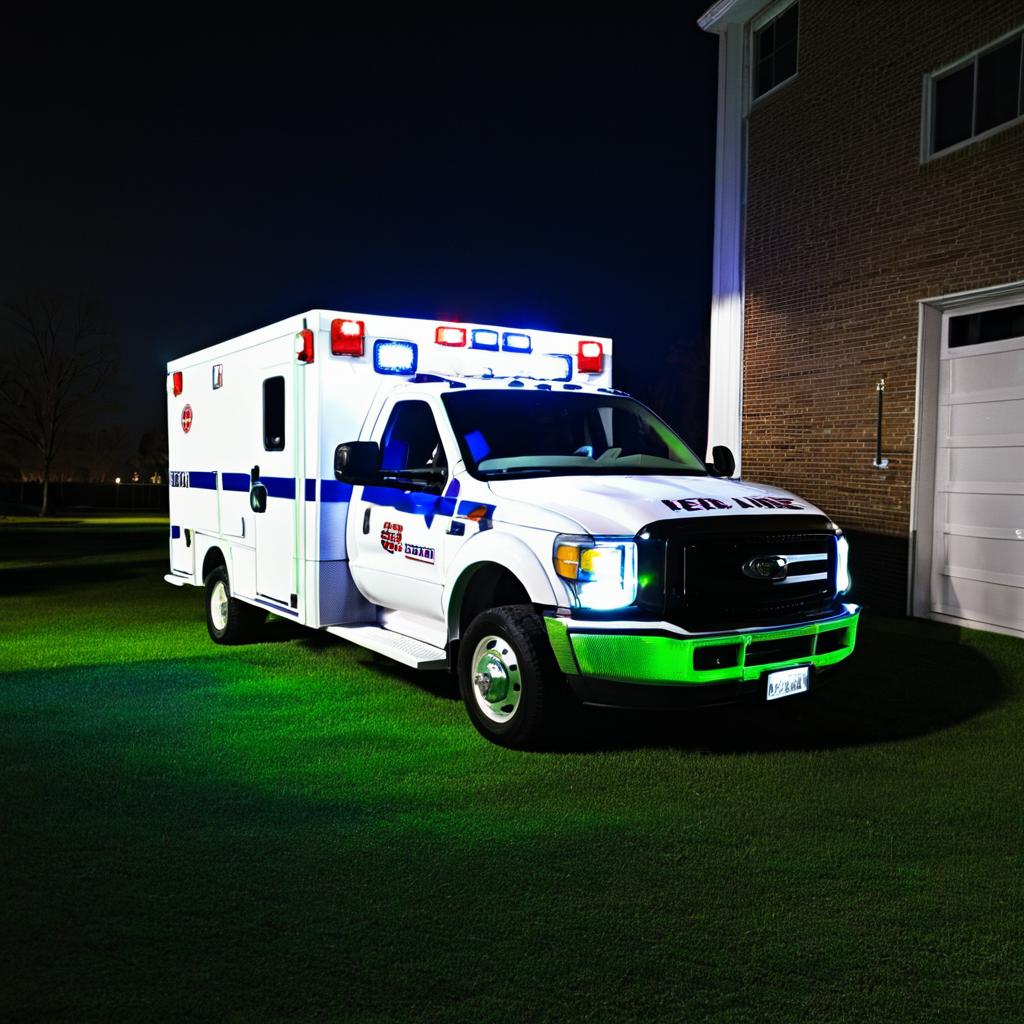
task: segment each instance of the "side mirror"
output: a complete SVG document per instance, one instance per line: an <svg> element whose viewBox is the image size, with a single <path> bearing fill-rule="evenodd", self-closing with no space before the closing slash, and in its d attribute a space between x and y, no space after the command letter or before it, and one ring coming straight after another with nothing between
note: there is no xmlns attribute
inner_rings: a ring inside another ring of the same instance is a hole
<svg viewBox="0 0 1024 1024"><path fill-rule="evenodd" d="M254 513L265 513L267 506L268 494L266 486L258 480L252 483L249 495L250 507Z"/></svg>
<svg viewBox="0 0 1024 1024"><path fill-rule="evenodd" d="M715 471L719 476L728 478L732 477L735 472L736 467L735 458L730 449L726 446L715 446L712 450L713 467Z"/></svg>
<svg viewBox="0 0 1024 1024"><path fill-rule="evenodd" d="M375 481L379 473L380 453L379 446L376 442L362 441L353 441L336 446L334 464L335 477L338 481L351 484L362 484Z"/></svg>

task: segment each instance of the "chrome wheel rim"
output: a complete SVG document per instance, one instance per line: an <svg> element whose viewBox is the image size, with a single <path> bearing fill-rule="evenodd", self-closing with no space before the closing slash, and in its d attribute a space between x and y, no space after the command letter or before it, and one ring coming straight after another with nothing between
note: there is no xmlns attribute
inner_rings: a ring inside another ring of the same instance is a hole
<svg viewBox="0 0 1024 1024"><path fill-rule="evenodd" d="M210 600L211 619L216 630L221 633L226 629L228 622L228 606L229 600L226 585L222 580L218 580L212 589Z"/></svg>
<svg viewBox="0 0 1024 1024"><path fill-rule="evenodd" d="M489 635L480 640L473 653L471 686L476 705L486 718L495 723L505 723L512 719L520 704L522 693L522 681L517 657L508 641L499 636Z"/></svg>

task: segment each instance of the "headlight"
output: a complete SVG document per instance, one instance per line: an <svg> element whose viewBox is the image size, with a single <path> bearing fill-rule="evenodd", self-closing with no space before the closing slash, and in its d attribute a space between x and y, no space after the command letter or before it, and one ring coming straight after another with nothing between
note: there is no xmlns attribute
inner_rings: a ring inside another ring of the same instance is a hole
<svg viewBox="0 0 1024 1024"><path fill-rule="evenodd" d="M836 586L838 594L844 594L850 589L852 581L849 572L849 547L847 539L840 533L837 538L837 553Z"/></svg>
<svg viewBox="0 0 1024 1024"><path fill-rule="evenodd" d="M614 538L600 538L560 535L555 540L553 557L556 574L566 582L577 607L594 610L608 610L626 607L635 603L637 591L637 547L633 540Z"/></svg>

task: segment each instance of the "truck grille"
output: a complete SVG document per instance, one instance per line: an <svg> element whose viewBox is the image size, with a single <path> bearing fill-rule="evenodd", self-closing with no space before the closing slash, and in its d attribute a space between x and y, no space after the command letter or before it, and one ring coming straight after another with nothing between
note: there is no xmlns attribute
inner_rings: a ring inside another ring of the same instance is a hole
<svg viewBox="0 0 1024 1024"><path fill-rule="evenodd" d="M658 523L646 529L650 537L663 543L665 582L665 617L690 630L719 630L802 621L829 615L835 608L836 537L823 518L802 516L799 523L789 517L772 530L774 524L728 517L696 523ZM779 557L786 560L784 575L781 565L774 570L780 578L757 578L757 564Z"/></svg>

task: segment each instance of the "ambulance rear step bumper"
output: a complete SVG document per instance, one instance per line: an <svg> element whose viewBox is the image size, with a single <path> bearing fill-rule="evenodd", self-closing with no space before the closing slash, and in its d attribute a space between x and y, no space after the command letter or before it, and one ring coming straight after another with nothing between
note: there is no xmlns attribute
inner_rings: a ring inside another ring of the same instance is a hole
<svg viewBox="0 0 1024 1024"><path fill-rule="evenodd" d="M418 669L430 670L447 668L447 657L445 651L413 638L396 633L374 625L356 625L352 626L328 626L326 632L388 657L404 665Z"/></svg>

